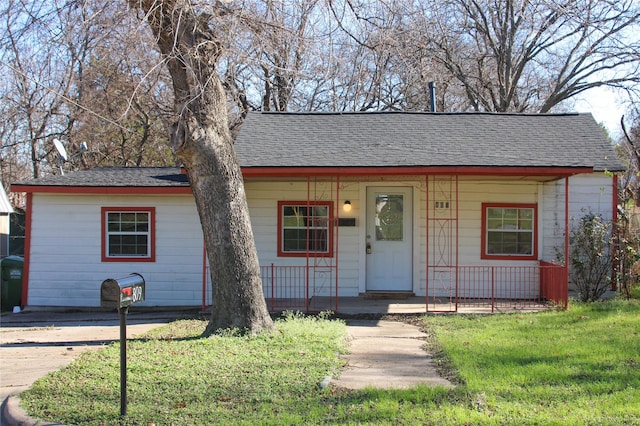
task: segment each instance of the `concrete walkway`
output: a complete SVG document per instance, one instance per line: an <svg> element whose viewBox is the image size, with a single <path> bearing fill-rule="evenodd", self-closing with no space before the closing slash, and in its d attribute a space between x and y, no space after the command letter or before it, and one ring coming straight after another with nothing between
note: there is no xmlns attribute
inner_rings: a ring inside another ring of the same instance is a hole
<svg viewBox="0 0 640 426"><path fill-rule="evenodd" d="M84 351L98 349L119 338L119 318L117 313L91 312L62 313L39 312L3 315L0 331L0 358L2 365L1 382L2 412L2 425L47 425L30 419L21 407L18 393L29 388L37 379L61 368L69 363ZM419 384L452 386L450 382L438 375L429 354L422 349L426 335L414 326L394 321L372 320L348 320L348 331L350 338L349 353L346 357L346 367L339 376L330 380L331 385L349 389L361 389L368 386L379 388L408 388ZM151 313L131 313L127 317L127 337L131 338L185 315L177 312Z"/></svg>
<svg viewBox="0 0 640 426"><path fill-rule="evenodd" d="M349 348L349 353L346 357L346 367L337 378L331 379L331 384L340 387L350 389L362 389L366 387L383 388L395 388L404 389L421 384L450 387L453 385L437 373L432 358L423 348L426 335L415 326L394 321L374 320L350 320L348 324L348 332L351 340Z"/></svg>

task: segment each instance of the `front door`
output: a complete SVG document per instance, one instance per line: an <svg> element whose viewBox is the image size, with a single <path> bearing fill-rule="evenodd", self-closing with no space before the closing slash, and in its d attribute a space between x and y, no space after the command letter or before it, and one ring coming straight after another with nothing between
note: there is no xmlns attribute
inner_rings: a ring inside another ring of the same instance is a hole
<svg viewBox="0 0 640 426"><path fill-rule="evenodd" d="M412 187L367 187L367 194L366 263L366 291L412 291L413 255L412 256L413 245L412 234L413 230L412 217Z"/></svg>

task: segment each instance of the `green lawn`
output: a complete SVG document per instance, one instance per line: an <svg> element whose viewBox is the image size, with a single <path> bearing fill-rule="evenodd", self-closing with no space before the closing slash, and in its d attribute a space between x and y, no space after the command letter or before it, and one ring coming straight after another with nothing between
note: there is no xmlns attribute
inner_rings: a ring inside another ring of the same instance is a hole
<svg viewBox="0 0 640 426"><path fill-rule="evenodd" d="M86 353L64 370L37 382L32 389L22 394L23 404L31 415L67 424L96 425L304 424L578 424L640 424L640 303L613 301L586 305L572 304L567 311L485 316L427 316L422 320L430 336L429 343L443 369L457 384L455 389L419 387L402 391L375 390L353 391L320 388L319 384L325 376L339 369L341 364L338 354L344 350L345 325L340 321L292 316L276 321L279 333L255 336L226 335L207 338L198 337L207 323L200 320L180 321L154 331L146 340L128 341L129 393L128 417L119 420L119 351L117 343L99 352Z"/></svg>

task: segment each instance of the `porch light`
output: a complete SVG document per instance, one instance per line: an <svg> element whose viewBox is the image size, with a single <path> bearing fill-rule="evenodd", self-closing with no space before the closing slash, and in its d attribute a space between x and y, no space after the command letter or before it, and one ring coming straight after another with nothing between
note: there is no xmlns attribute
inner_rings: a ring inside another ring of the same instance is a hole
<svg viewBox="0 0 640 426"><path fill-rule="evenodd" d="M349 200L345 200L343 207L343 211L346 213L348 213L350 212L352 208L351 203Z"/></svg>

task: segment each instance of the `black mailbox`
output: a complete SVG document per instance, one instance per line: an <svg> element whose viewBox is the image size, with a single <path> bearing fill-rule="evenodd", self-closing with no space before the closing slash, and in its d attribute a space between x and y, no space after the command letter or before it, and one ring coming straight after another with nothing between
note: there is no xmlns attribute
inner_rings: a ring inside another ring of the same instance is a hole
<svg viewBox="0 0 640 426"><path fill-rule="evenodd" d="M101 297L101 307L114 308L125 308L134 303L144 301L145 297L145 281L141 274L134 273L125 277L114 279L108 279L102 282L100 295Z"/></svg>

